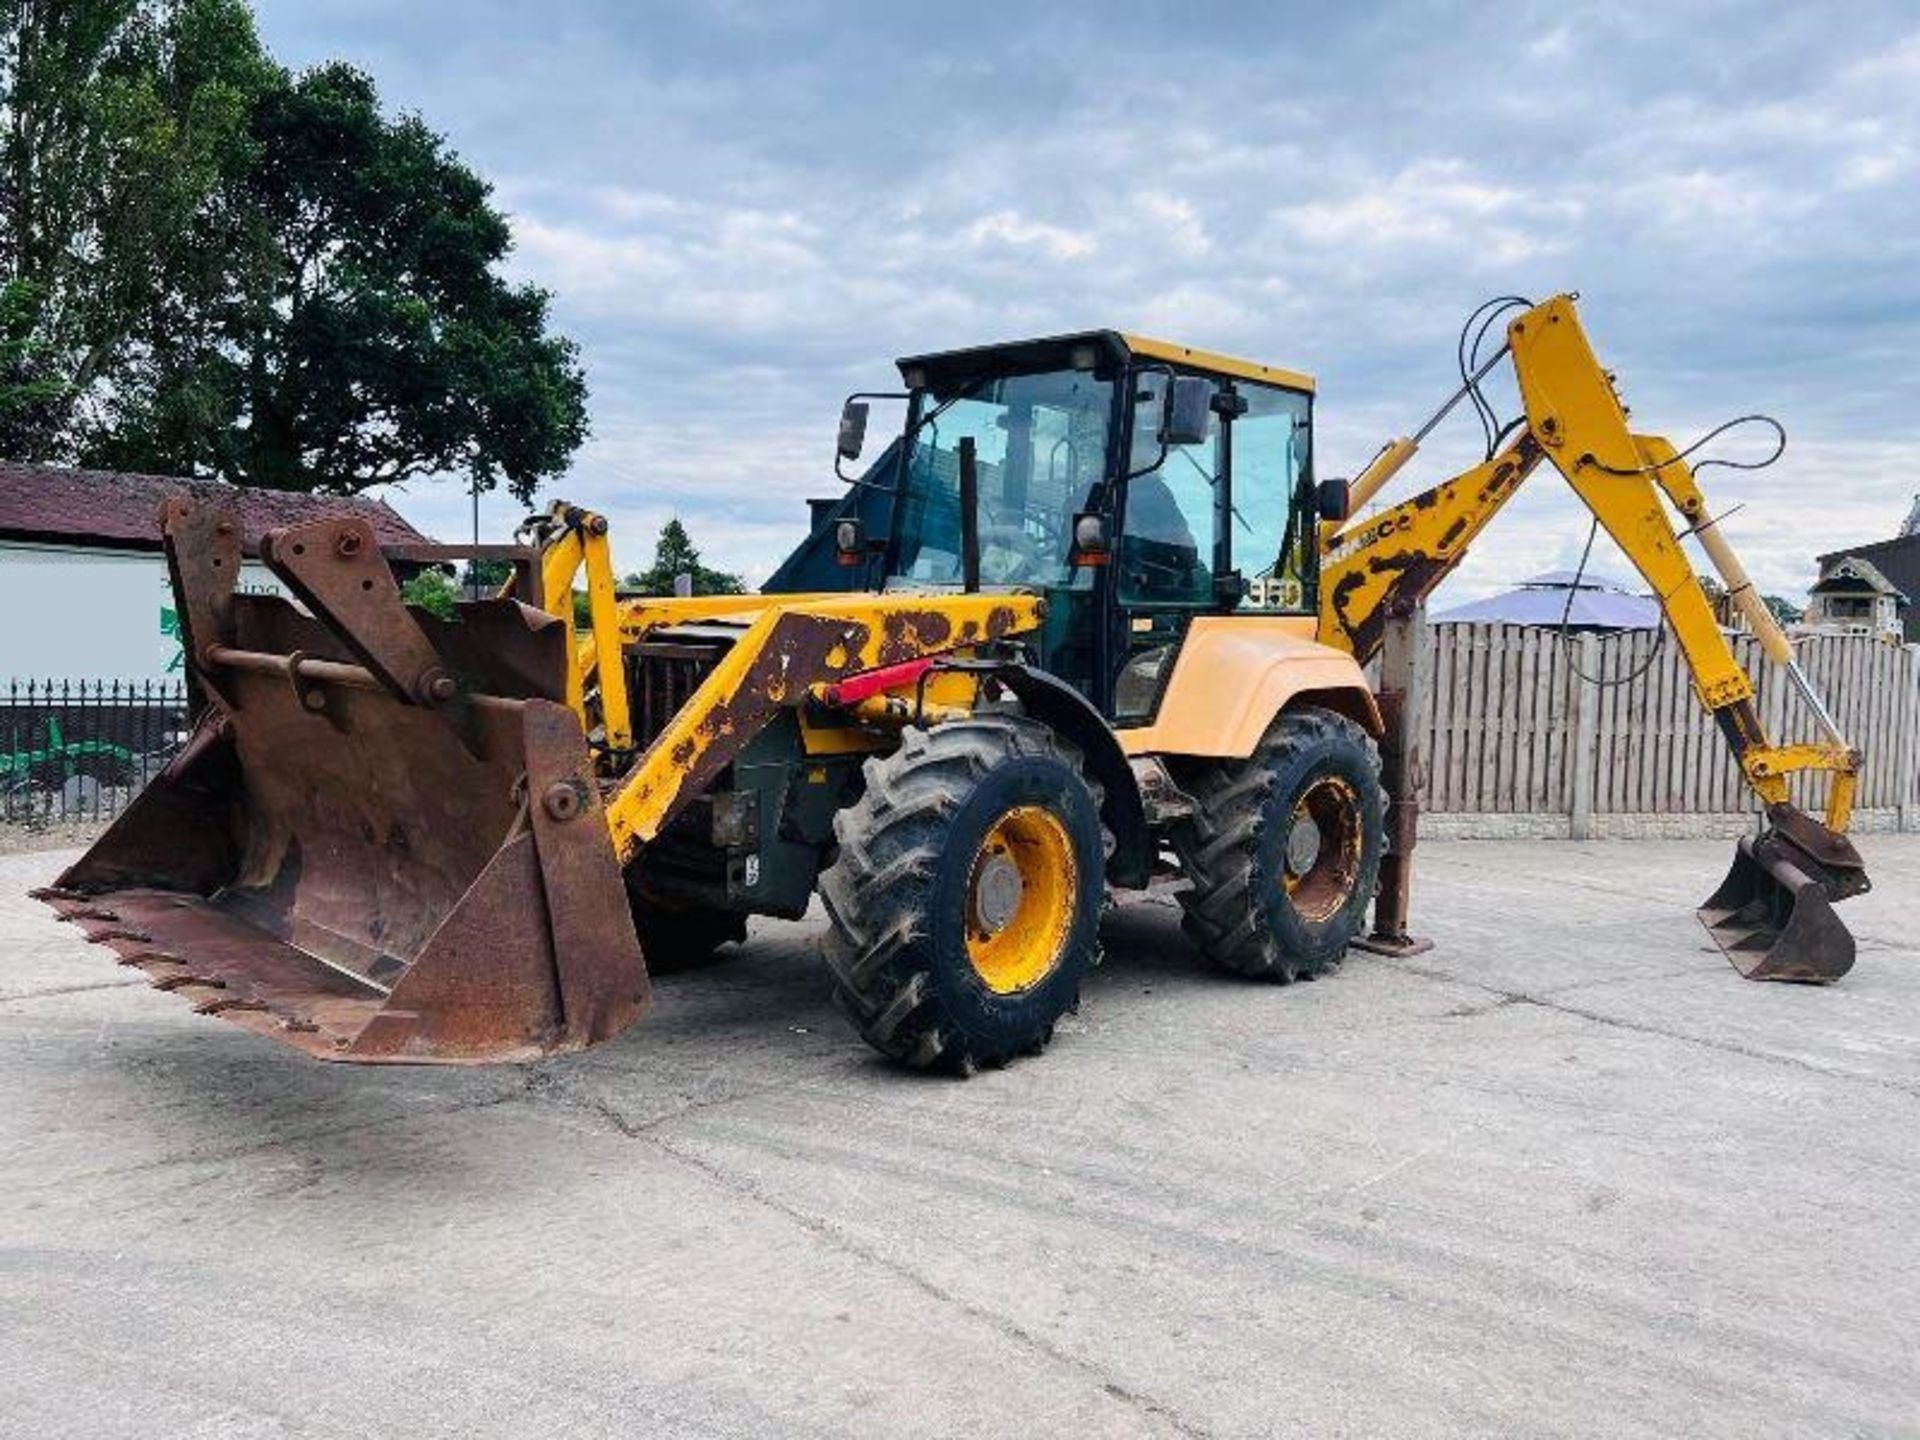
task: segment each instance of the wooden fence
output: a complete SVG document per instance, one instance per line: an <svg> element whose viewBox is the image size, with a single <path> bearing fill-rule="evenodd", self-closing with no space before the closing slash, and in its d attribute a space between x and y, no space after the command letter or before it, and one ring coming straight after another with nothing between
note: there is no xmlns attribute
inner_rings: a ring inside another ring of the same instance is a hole
<svg viewBox="0 0 1920 1440"><path fill-rule="evenodd" d="M1425 767L1422 809L1432 815L1564 818L1566 833L1578 836L1637 827L1628 817L1740 816L1758 810L1720 736L1697 702L1678 646L1661 631L1561 637L1555 629L1479 624L1431 626L1421 647ZM1901 647L1867 637L1821 636L1797 642L1801 665L1864 760L1856 803L1864 826L1920 830L1920 647ZM1776 740L1818 739L1816 724L1782 672L1764 662L1756 640L1734 636L1735 652L1758 683L1758 711ZM1823 776L1795 780L1797 803L1820 806ZM1510 833L1554 833L1561 827L1537 822L1506 826Z"/></svg>

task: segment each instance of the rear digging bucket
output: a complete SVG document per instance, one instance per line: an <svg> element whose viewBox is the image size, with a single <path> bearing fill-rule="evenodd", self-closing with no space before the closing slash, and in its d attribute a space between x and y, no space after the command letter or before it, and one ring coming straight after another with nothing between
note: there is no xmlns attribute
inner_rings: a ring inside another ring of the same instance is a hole
<svg viewBox="0 0 1920 1440"><path fill-rule="evenodd" d="M1856 941L1833 909L1833 901L1865 889L1864 870L1830 873L1777 829L1770 829L1759 837L1741 837L1729 874L1698 911L1699 918L1728 960L1747 979L1823 984L1837 980L1852 968Z"/></svg>

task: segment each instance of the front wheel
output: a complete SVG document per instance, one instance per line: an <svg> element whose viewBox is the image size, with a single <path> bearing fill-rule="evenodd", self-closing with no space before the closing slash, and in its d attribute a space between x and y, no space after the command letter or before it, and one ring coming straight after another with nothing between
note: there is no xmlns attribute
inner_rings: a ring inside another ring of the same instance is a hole
<svg viewBox="0 0 1920 1440"><path fill-rule="evenodd" d="M1239 973L1283 982L1319 976L1337 964L1362 926L1376 890L1384 840L1378 753L1370 736L1354 722L1330 711L1306 708L1282 715L1251 758L1198 765L1186 783L1196 799L1195 814L1178 825L1169 837L1191 885L1180 895L1186 931L1210 960Z"/></svg>
<svg viewBox="0 0 1920 1440"><path fill-rule="evenodd" d="M1076 1005L1082 977L1098 958L1098 918L1105 891L1103 835L1095 793L1082 776L1078 755L1049 728L1022 716L994 713L903 732L898 750L867 762L863 798L836 816L837 859L821 878L820 890L832 923L822 949L836 982L836 999L865 1039L881 1052L912 1067L968 1071L1042 1049L1060 1016Z"/></svg>

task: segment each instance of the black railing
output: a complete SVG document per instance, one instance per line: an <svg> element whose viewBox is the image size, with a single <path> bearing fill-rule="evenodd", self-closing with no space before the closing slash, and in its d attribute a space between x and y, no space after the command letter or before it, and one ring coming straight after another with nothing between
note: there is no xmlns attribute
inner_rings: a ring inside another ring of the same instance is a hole
<svg viewBox="0 0 1920 1440"><path fill-rule="evenodd" d="M184 741L188 727L186 690L181 682L15 681L0 685L0 824L40 827L57 823L100 821L112 818L159 772Z"/></svg>

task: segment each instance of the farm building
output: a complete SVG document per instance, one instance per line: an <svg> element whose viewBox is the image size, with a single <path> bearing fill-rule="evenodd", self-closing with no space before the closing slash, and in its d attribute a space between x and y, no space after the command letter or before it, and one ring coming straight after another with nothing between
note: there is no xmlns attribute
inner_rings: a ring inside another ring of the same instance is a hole
<svg viewBox="0 0 1920 1440"><path fill-rule="evenodd" d="M1841 557L1823 557L1821 578L1811 587L1810 601L1800 626L1807 631L1868 634L1894 639L1903 639L1903 614L1909 610L1909 597L1892 583L1874 564L1854 553Z"/></svg>
<svg viewBox="0 0 1920 1440"><path fill-rule="evenodd" d="M181 655L157 518L163 499L184 491L227 498L238 512L245 536L241 588L278 594L279 581L257 560L261 538L272 529L343 512L366 516L382 544L420 544L428 541L383 501L256 490L166 477L0 462L0 612L13 617L0 641L0 681L55 678L142 683L179 677Z"/></svg>
<svg viewBox="0 0 1920 1440"><path fill-rule="evenodd" d="M1902 602L1920 597L1920 496L1916 496L1913 507L1898 535L1890 539L1819 556L1822 585L1848 560L1864 561L1887 588L1901 597ZM1904 603L1896 607L1901 610L1900 630L1905 642L1920 642L1920 605ZM1820 594L1820 584L1815 584L1815 598Z"/></svg>

